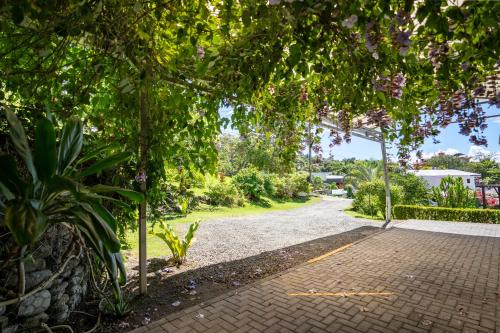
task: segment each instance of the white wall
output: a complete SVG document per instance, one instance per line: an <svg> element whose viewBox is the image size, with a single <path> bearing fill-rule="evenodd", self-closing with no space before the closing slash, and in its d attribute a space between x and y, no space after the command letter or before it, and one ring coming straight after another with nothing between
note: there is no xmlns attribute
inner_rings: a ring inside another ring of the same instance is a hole
<svg viewBox="0 0 500 333"><path fill-rule="evenodd" d="M446 177L447 176L419 176L421 177L425 180L426 180L430 187L431 186L439 186L442 179ZM476 188L475 183L475 177L471 176L452 176L455 177L453 178L458 177L462 178L464 185L470 189L475 191Z"/></svg>

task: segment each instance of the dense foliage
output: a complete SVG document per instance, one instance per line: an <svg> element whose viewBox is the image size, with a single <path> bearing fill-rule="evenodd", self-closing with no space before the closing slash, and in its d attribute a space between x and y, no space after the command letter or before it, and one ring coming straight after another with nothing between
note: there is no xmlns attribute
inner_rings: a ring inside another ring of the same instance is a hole
<svg viewBox="0 0 500 333"><path fill-rule="evenodd" d="M486 209L458 208L434 207L417 206L407 205L396 205L394 208L394 217L397 219L417 219L428 220L451 221L482 223L500 223L500 210Z"/></svg>
<svg viewBox="0 0 500 333"><path fill-rule="evenodd" d="M229 179L222 181L213 181L208 184L205 192L204 193L206 196L210 205L219 206L225 206L230 207L243 206L245 203L245 198L241 190Z"/></svg>
<svg viewBox="0 0 500 333"><path fill-rule="evenodd" d="M353 209L364 214L372 216L376 216L379 214L385 218L386 212L386 202L385 183L381 180L370 181L361 183L357 190L353 204ZM391 205L395 205L401 202L404 195L404 191L403 188L397 185L390 185Z"/></svg>
<svg viewBox="0 0 500 333"><path fill-rule="evenodd" d="M102 184L86 185L84 181L89 177L109 168L115 168L117 164L128 158L128 153L118 152L111 154L108 146L100 147L80 157L83 144L83 125L79 119L69 120L62 129L59 140L56 140L56 131L53 122L46 118L40 118L36 125L34 142L31 148L24 130L16 115L7 109L6 114L10 127L10 139L18 155L0 155L0 216L2 223L0 230L7 228L17 244L23 247L18 260L23 261L33 250L32 245L41 238L48 228L55 224L69 225L74 237L74 242L90 247L106 268L113 287L116 304L121 304L123 300L119 284L126 283L126 275L120 250L120 243L116 236L118 222L106 207L104 201L117 203L121 206L127 206L123 202L108 195L115 193L134 200L142 201L142 195L132 191ZM20 296L24 295L25 290L18 290Z"/></svg>
<svg viewBox="0 0 500 333"><path fill-rule="evenodd" d="M432 188L432 197L437 203L439 207L460 208L467 208L476 207L476 201L475 197L474 192L465 186L462 177L455 177L447 176L442 179L439 186Z"/></svg>

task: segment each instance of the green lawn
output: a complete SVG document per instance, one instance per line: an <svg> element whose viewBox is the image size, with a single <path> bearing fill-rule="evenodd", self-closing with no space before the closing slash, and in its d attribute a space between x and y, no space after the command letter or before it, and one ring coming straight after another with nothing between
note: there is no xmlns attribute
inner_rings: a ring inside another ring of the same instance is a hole
<svg viewBox="0 0 500 333"><path fill-rule="evenodd" d="M372 220L376 220L383 221L385 220L383 216L379 213L375 216L366 215L356 211L354 211L352 207L348 208L343 211L348 215L357 218L363 218Z"/></svg>
<svg viewBox="0 0 500 333"><path fill-rule="evenodd" d="M231 208L227 207L223 207L203 206L198 210L191 213L184 217L169 217L168 222L174 225L185 223L192 223L199 220L203 222L211 219L236 217L248 215L256 215L269 212L293 209L318 202L322 199L315 197L303 200L285 201L277 201L266 197L261 203L249 203L242 207ZM166 244L160 239L152 235L147 234L148 250L148 257L170 256L170 252ZM127 241L130 247L128 252L138 256L138 232L130 232L127 236ZM159 227L155 227L155 231L159 231Z"/></svg>

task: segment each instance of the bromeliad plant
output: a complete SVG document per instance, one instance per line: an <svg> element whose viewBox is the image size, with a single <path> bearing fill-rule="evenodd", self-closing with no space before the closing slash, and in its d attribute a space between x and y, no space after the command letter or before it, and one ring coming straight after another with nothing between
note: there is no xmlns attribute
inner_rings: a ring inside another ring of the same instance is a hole
<svg viewBox="0 0 500 333"><path fill-rule="evenodd" d="M162 220L160 224L161 228L161 232L150 232L151 234L156 236L163 240L167 245L170 249L172 253L172 261L176 266L180 266L186 259L187 251L191 245L194 239L194 235L197 230L199 226L199 221L191 224L183 240L181 241L173 229L171 225Z"/></svg>
<svg viewBox="0 0 500 333"><path fill-rule="evenodd" d="M117 221L101 202L106 200L122 206L126 204L105 194L116 193L128 199L139 201L144 200L140 193L120 188L104 185L86 186L81 182L84 178L115 166L128 157L128 153L116 153L99 160L88 167L82 167L110 149L102 147L80 157L83 141L83 125L80 119L71 119L63 127L58 147L53 123L48 118L42 118L36 125L33 152L30 146L21 122L12 111L6 110L6 116L10 129L10 137L19 159L25 164L21 167L16 161L16 157L12 155L0 155L0 223L10 230L13 240L24 250L41 238L49 226L60 223L67 225L87 245L91 247L99 259L105 266L112 284L115 304L123 304L123 298L120 285L126 283L126 275L120 250L120 243L116 236ZM26 174L25 178L19 175Z"/></svg>

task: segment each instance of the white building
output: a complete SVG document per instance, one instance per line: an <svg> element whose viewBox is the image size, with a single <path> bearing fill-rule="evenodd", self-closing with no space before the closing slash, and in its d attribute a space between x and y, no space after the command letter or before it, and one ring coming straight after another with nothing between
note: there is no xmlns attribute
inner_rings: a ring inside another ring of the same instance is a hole
<svg viewBox="0 0 500 333"><path fill-rule="evenodd" d="M447 169L443 170L433 169L431 170L410 170L408 171L422 178L431 186L439 186L442 179L448 176L457 177L462 178L464 185L471 189L475 191L476 187L475 184L476 184L475 180L480 177L480 174L472 173L459 170Z"/></svg>

